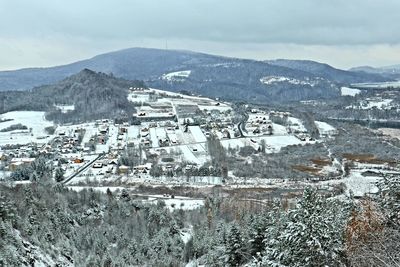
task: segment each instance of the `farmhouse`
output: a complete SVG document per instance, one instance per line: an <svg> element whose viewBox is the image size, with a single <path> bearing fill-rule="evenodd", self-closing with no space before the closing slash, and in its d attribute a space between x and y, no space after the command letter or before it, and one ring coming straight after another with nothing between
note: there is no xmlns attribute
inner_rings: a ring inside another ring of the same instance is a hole
<svg viewBox="0 0 400 267"><path fill-rule="evenodd" d="M33 161L34 163L35 158L12 158L9 165L9 170L11 171L15 171L18 167L27 166L29 166Z"/></svg>

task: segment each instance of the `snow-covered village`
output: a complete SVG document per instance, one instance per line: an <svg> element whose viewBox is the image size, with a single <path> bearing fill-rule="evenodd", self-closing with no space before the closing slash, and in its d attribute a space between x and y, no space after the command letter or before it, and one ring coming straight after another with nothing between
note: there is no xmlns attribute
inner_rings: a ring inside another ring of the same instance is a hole
<svg viewBox="0 0 400 267"><path fill-rule="evenodd" d="M312 267L400 267L400 41L396 37L400 1L320 1L310 0L288 1L181 1L175 0L133 1L82 1L0 1L0 75L0 267Z"/></svg>
<svg viewBox="0 0 400 267"><path fill-rule="evenodd" d="M251 166L257 153L268 154L278 153L283 148L290 146L301 146L324 145L327 141L334 139L338 132L336 128L323 121L315 121L319 136L309 133L302 121L288 111L265 111L245 106L241 114L237 114L230 103L204 97L191 96L154 89L129 87L128 98L138 109L132 116L132 123L104 119L78 124L55 124L45 119L45 112L29 111L13 111L1 115L1 179L29 181L31 174L17 171L29 166L39 158L52 168L54 180L71 187L81 186L120 188L121 185L134 188L140 184L153 185L182 185L198 187L213 185L223 185L235 187L278 188L298 189L310 185L332 191L342 182L358 196L376 192L374 182L385 173L398 174L398 169L388 162L378 162L373 156L359 155L349 155L341 159L334 158L312 159L312 164L305 166L293 166L298 170L312 175L305 181L300 181L294 177L275 177L275 179L265 179L256 175L241 175L234 169L228 168L228 162L222 162L219 168L212 164L213 159L225 150L229 157L233 157ZM74 110L74 106L56 105L64 114ZM345 165L351 165L350 174L345 177L342 171ZM13 130L17 124L22 127Z"/></svg>

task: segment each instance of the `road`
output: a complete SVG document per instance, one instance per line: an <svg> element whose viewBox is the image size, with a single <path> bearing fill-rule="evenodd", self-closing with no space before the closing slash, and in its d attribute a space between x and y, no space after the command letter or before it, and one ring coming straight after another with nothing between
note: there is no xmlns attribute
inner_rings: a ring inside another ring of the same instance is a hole
<svg viewBox="0 0 400 267"><path fill-rule="evenodd" d="M63 184L67 184L69 182L78 175L84 171L88 168L96 161L105 157L105 155L104 153L99 155L98 156L87 164L85 165L79 169L74 173L67 178L62 181L61 183Z"/></svg>
<svg viewBox="0 0 400 267"><path fill-rule="evenodd" d="M240 122L238 125L238 129L241 136L239 137L244 137L243 131L242 130L242 126L243 122Z"/></svg>

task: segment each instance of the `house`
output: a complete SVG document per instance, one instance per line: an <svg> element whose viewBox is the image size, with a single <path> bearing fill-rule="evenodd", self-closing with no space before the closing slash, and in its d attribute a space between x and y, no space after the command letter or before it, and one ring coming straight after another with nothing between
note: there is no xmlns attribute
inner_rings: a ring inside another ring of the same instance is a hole
<svg viewBox="0 0 400 267"><path fill-rule="evenodd" d="M159 139L159 146L167 146L169 144L169 140L166 138L161 138L163 139Z"/></svg>
<svg viewBox="0 0 400 267"><path fill-rule="evenodd" d="M84 159L82 158L75 158L73 161L74 163L79 164L84 162Z"/></svg>
<svg viewBox="0 0 400 267"><path fill-rule="evenodd" d="M149 139L145 139L143 143L144 143L145 146L150 146L151 143Z"/></svg>
<svg viewBox="0 0 400 267"><path fill-rule="evenodd" d="M139 165L134 167L133 166L133 171L134 169L135 173L148 173L148 172L151 168L151 164L150 166L148 165Z"/></svg>
<svg viewBox="0 0 400 267"><path fill-rule="evenodd" d="M118 165L118 160L116 159L109 159L108 162L109 165Z"/></svg>
<svg viewBox="0 0 400 267"><path fill-rule="evenodd" d="M223 138L225 138L230 139L231 137L231 136L230 132L226 129L224 129L223 131L222 129Z"/></svg>
<svg viewBox="0 0 400 267"><path fill-rule="evenodd" d="M99 128L99 132L102 134L106 134L108 131L108 126L104 125L101 125Z"/></svg>
<svg viewBox="0 0 400 267"><path fill-rule="evenodd" d="M10 171L14 171L18 168L24 166L28 166L34 162L35 160L35 158L12 158L9 165L9 169Z"/></svg>
<svg viewBox="0 0 400 267"><path fill-rule="evenodd" d="M0 152L0 161L5 161L7 159L7 155L2 152Z"/></svg>
<svg viewBox="0 0 400 267"><path fill-rule="evenodd" d="M92 167L95 168L102 168L103 167L103 163L101 162L95 162Z"/></svg>
<svg viewBox="0 0 400 267"><path fill-rule="evenodd" d="M129 170L129 167L124 165L120 165L122 166L119 166L118 170L119 174L128 174Z"/></svg>

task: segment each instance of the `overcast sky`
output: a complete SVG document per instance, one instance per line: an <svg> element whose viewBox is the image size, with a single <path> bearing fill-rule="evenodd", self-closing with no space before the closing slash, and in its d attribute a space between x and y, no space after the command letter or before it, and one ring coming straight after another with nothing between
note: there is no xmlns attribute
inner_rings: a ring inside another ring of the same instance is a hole
<svg viewBox="0 0 400 267"><path fill-rule="evenodd" d="M72 62L102 53L130 47L147 47L191 50L236 57L260 59L290 58L295 59L309 59L325 62L337 67L344 68L361 65L379 66L400 64L400 0L226 0L33 0L0 0L0 70L39 66L53 66Z"/></svg>

